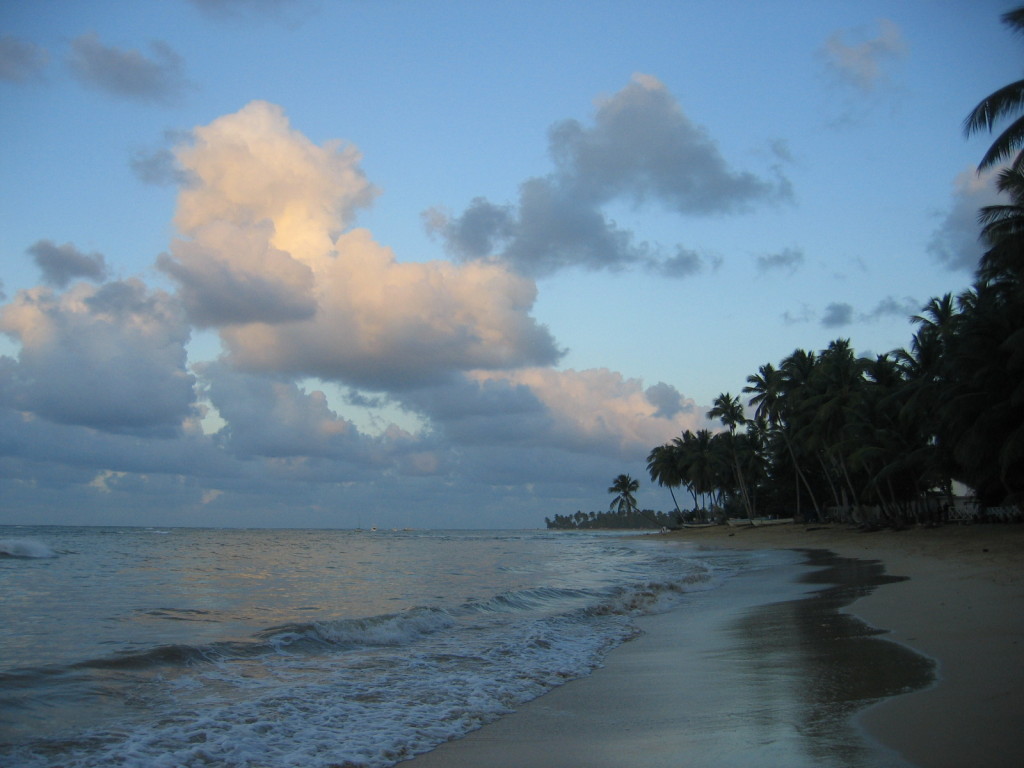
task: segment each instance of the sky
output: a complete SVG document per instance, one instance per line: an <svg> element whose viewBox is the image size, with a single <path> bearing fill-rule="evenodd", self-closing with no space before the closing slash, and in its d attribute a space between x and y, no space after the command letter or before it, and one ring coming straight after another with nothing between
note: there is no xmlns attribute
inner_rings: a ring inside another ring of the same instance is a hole
<svg viewBox="0 0 1024 768"><path fill-rule="evenodd" d="M718 393L740 394L747 376L801 348L816 351L843 337L863 356L907 346L915 314L931 297L968 288L980 253L975 212L996 200L991 177L974 171L991 137L964 137L962 119L984 96L1020 76L1022 41L999 22L1009 3L982 1L829 2L643 2L336 0L158 0L148 3L40 1L0 3L0 524L306 527L535 528L548 516L608 508L608 486L620 472L640 479L639 505L669 511L672 499L645 474L648 451L689 429L719 428L705 416Z"/></svg>

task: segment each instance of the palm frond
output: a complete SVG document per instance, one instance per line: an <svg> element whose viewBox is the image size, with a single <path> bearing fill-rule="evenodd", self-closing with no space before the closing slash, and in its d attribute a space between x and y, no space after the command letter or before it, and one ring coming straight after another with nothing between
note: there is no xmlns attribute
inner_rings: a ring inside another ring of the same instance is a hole
<svg viewBox="0 0 1024 768"><path fill-rule="evenodd" d="M1024 141L1024 116L1016 120L997 137L983 157L977 170L982 171L1003 161L1015 155L1019 155L1013 161L1015 165L1021 160L1019 153Z"/></svg>
<svg viewBox="0 0 1024 768"><path fill-rule="evenodd" d="M1024 103L1024 80L1018 80L995 91L980 102L968 115L964 120L963 127L965 135L970 136L982 130L991 131L995 123L1006 116L1020 111Z"/></svg>
<svg viewBox="0 0 1024 768"><path fill-rule="evenodd" d="M1024 34L1024 5L1011 10L1005 13L1000 17L1002 22L1011 28L1016 33Z"/></svg>

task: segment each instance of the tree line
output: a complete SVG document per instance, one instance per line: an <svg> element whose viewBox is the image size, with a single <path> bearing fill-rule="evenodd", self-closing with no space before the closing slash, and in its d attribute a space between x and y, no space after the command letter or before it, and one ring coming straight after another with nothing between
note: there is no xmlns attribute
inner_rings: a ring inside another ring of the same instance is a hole
<svg viewBox="0 0 1024 768"><path fill-rule="evenodd" d="M818 520L843 511L868 510L877 524L895 524L926 520L954 502L954 480L967 486L983 506L1024 506L1024 79L983 98L963 123L967 135L992 128L1004 118L1016 116L983 156L978 172L1004 164L996 183L1007 202L982 208L978 218L984 250L969 290L930 299L912 319L916 329L906 347L870 358L856 356L848 339L836 339L819 352L798 349L776 363L766 363L747 378L741 394L748 396L749 416L738 394L721 393L707 415L724 425L724 431L693 430L651 450L647 460L651 480L671 490L677 513L682 516L676 488L691 496L693 511L741 516L776 515ZM1023 6L1001 17L1016 32L1024 32Z"/></svg>
<svg viewBox="0 0 1024 768"><path fill-rule="evenodd" d="M634 495L639 487L639 482L626 474L620 474L613 481L607 492L613 495L608 511L584 513L578 510L574 515L555 515L553 519L545 518L546 527L550 529L623 529L670 528L675 527L679 521L678 515L639 509Z"/></svg>
<svg viewBox="0 0 1024 768"><path fill-rule="evenodd" d="M646 510L636 510L630 513L621 513L617 511L584 512L578 511L571 515L555 514L553 518L545 518L546 527L550 529L567 530L646 529L677 528L679 520L676 514L644 509Z"/></svg>

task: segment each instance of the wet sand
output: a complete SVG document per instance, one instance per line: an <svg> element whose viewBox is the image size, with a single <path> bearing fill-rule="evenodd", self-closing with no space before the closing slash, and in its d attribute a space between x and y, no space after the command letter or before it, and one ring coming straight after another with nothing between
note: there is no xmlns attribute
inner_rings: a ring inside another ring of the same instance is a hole
<svg viewBox="0 0 1024 768"><path fill-rule="evenodd" d="M495 723L411 761L416 768L563 768L719 766L803 766L920 767L1020 766L1024 758L1024 526L974 526L866 534L835 526L780 526L776 528L690 530L664 538L706 548L798 549L820 568L812 577L838 586L809 594L796 577L807 569L777 568L733 580L695 618L685 608L641 620L645 635L615 650L596 673L557 689Z"/></svg>

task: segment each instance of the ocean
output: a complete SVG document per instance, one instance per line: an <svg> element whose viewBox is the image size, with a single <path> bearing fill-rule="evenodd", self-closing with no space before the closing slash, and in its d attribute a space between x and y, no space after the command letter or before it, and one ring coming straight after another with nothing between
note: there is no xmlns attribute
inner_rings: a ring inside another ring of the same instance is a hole
<svg viewBox="0 0 1024 768"><path fill-rule="evenodd" d="M469 732L557 686L595 670L609 651L638 634L636 618L709 598L732 574L800 559L794 552L700 551L652 537L595 532L271 530L0 526L0 765L35 767L334 766L384 768Z"/></svg>

